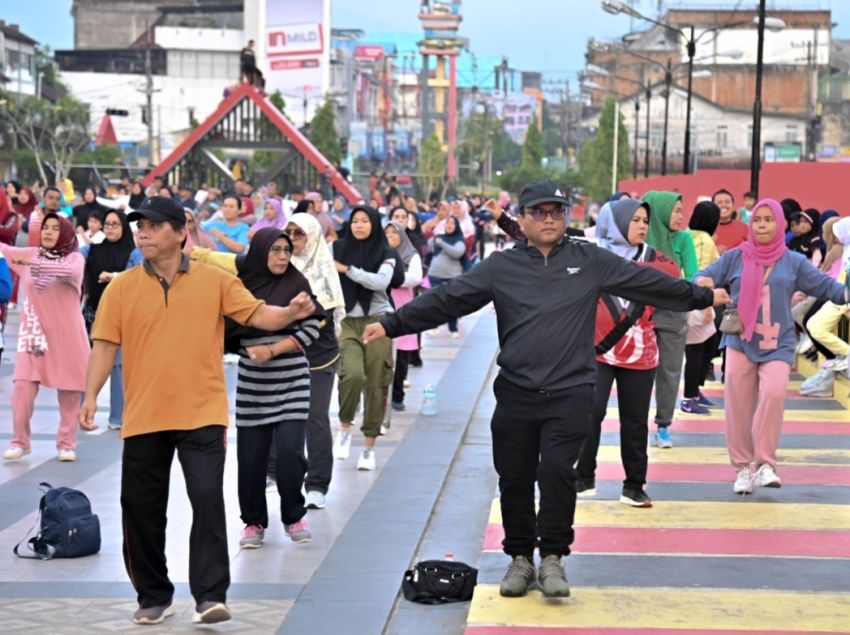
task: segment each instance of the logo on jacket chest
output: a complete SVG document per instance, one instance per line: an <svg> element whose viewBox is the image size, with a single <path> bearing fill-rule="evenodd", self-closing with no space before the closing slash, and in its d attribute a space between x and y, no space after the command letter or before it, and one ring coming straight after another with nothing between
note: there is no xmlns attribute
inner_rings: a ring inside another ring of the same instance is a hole
<svg viewBox="0 0 850 635"><path fill-rule="evenodd" d="M566 270L568 275L574 275L580 273L581 269L580 267L567 267Z"/></svg>

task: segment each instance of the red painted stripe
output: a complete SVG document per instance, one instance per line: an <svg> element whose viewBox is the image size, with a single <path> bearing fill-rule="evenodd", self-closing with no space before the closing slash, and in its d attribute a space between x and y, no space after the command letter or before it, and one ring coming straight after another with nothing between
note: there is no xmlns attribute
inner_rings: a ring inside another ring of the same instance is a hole
<svg viewBox="0 0 850 635"><path fill-rule="evenodd" d="M734 480L734 473L732 467L728 465L686 464L670 464L654 463L650 462L648 468L648 481L650 485L654 482L718 482L731 484ZM780 464L779 471L784 484L829 485L850 485L850 467L842 466L805 466ZM597 468L596 479L601 480L615 480L620 481L625 478L622 466L618 463L600 463Z"/></svg>
<svg viewBox="0 0 850 635"><path fill-rule="evenodd" d="M514 626L473 625L466 627L465 635L532 635L536 634L545 635L755 635L810 635L812 631L782 630L784 631L695 629L635 628L571 627L548 627L528 625ZM821 635L847 635L847 631L837 632L817 632Z"/></svg>
<svg viewBox="0 0 850 635"><path fill-rule="evenodd" d="M644 553L800 557L835 558L850 558L850 531L776 530L675 528L666 529L639 527L596 527L578 526L576 530L576 537L573 548L576 553L603 553L640 554ZM488 525L485 535L484 551L500 551L503 537L502 527L498 525Z"/></svg>
<svg viewBox="0 0 850 635"><path fill-rule="evenodd" d="M850 425L844 422L836 421L821 421L817 422L805 421L784 421L783 426L783 434L833 435L844 436L850 435ZM721 420L700 419L696 420L683 420L677 419L671 428L674 432L725 433L725 422ZM619 432L619 419L610 418L603 421L602 429L606 432ZM650 424L650 431L654 431L654 426Z"/></svg>

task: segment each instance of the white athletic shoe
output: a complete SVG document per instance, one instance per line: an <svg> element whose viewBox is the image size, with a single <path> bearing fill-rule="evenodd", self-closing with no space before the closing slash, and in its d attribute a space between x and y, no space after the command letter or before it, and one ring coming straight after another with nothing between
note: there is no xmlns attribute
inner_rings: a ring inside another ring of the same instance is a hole
<svg viewBox="0 0 850 635"><path fill-rule="evenodd" d="M763 464L758 469L753 479L753 484L758 487L766 487L777 488L781 487L781 481L771 465Z"/></svg>
<svg viewBox="0 0 850 635"><path fill-rule="evenodd" d="M13 446L8 448L3 455L4 460L17 460L22 458L22 457L31 453L31 448L24 448Z"/></svg>
<svg viewBox="0 0 850 635"><path fill-rule="evenodd" d="M753 485L753 476L750 468L746 467L738 471L736 480L733 486L733 490L735 493L744 495L752 493Z"/></svg>
<svg viewBox="0 0 850 635"><path fill-rule="evenodd" d="M351 442L351 433L349 430L348 432L340 430L335 439L333 447L333 455L335 459L344 460L349 458Z"/></svg>
<svg viewBox="0 0 850 635"><path fill-rule="evenodd" d="M358 460L357 469L361 471L374 471L376 468L376 458L374 449L365 448Z"/></svg>
<svg viewBox="0 0 850 635"><path fill-rule="evenodd" d="M324 509L326 506L326 495L318 491L307 491L305 498L305 507L308 509Z"/></svg>

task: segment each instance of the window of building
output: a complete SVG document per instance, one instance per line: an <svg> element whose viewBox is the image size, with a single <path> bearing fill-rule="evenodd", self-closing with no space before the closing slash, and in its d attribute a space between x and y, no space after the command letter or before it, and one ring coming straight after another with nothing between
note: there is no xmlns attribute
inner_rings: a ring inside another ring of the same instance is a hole
<svg viewBox="0 0 850 635"><path fill-rule="evenodd" d="M725 149L728 144L728 127L725 125L718 125L716 129L716 148L719 150Z"/></svg>
<svg viewBox="0 0 850 635"><path fill-rule="evenodd" d="M798 129L796 125L786 125L785 136L785 141L788 143L793 143L797 142Z"/></svg>

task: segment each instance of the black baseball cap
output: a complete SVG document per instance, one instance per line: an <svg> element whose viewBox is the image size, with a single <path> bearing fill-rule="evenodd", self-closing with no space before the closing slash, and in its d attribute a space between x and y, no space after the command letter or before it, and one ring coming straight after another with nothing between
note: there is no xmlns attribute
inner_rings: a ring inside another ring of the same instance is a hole
<svg viewBox="0 0 850 635"><path fill-rule="evenodd" d="M569 205L569 201L565 196L564 190L552 181L547 179L543 179L530 183L523 187L519 197L519 204L524 208L532 207L544 203L556 203L564 205Z"/></svg>
<svg viewBox="0 0 850 635"><path fill-rule="evenodd" d="M181 204L175 200L169 197L159 196L152 196L144 200L139 207L128 215L128 221L133 222L145 218L155 222L162 222L172 220L184 225L186 221L185 217L185 213Z"/></svg>

